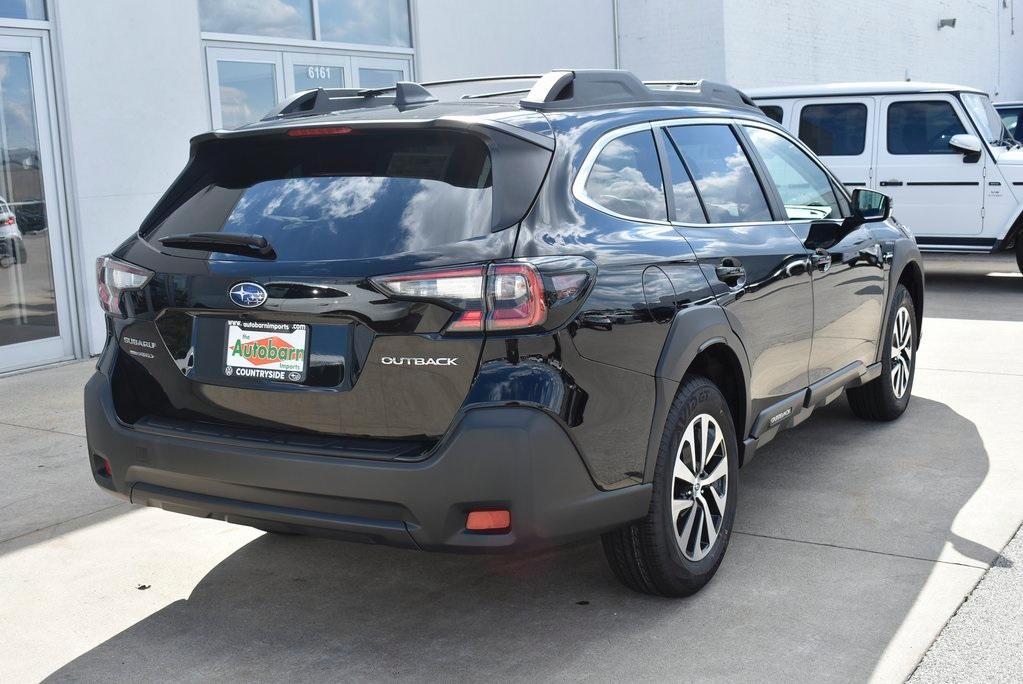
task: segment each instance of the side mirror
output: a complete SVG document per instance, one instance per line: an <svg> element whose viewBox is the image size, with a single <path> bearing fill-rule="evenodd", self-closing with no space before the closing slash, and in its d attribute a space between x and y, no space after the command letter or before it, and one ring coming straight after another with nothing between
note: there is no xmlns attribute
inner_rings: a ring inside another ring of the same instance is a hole
<svg viewBox="0 0 1023 684"><path fill-rule="evenodd" d="M857 188L853 191L851 204L852 218L857 224L869 222L887 220L891 215L892 201L890 197L882 193L862 188Z"/></svg>
<svg viewBox="0 0 1023 684"><path fill-rule="evenodd" d="M964 154L964 162L968 163L972 163L979 160L983 148L981 140L977 136L968 134L955 134L949 141L949 146L957 152Z"/></svg>

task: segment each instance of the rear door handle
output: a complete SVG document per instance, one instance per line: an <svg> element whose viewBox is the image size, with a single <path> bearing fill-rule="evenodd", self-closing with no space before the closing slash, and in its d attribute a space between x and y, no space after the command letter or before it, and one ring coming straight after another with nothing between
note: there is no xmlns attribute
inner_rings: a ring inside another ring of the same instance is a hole
<svg viewBox="0 0 1023 684"><path fill-rule="evenodd" d="M814 268L821 272L825 272L829 271L832 265L833 261L832 255L828 252L819 248L812 254L810 258Z"/></svg>
<svg viewBox="0 0 1023 684"><path fill-rule="evenodd" d="M888 180L880 181L879 185L883 187L894 186L902 186L905 184L901 180L895 179L890 179Z"/></svg>
<svg viewBox="0 0 1023 684"><path fill-rule="evenodd" d="M718 280L734 287L746 278L746 269L740 265L735 265L728 260L716 267L715 272Z"/></svg>

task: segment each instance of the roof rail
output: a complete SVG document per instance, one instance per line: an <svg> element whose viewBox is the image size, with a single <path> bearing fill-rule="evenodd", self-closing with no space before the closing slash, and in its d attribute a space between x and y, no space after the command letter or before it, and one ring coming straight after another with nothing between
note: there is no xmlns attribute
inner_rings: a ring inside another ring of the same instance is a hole
<svg viewBox="0 0 1023 684"><path fill-rule="evenodd" d="M753 101L742 92L729 85L703 80L642 81L630 72L622 70L555 70L542 75L527 74L462 78L419 83L401 81L393 86L367 89L346 88L309 90L298 93L281 103L264 117L264 121L288 117L307 116L370 107L392 105L401 109L438 101L425 87L499 81L536 80L532 87L477 95L467 95L462 98L490 97L528 92L520 101L520 106L539 111L553 111L601 107L694 104L756 107Z"/></svg>
<svg viewBox="0 0 1023 684"><path fill-rule="evenodd" d="M695 104L755 106L750 98L734 87L710 81L651 81L645 83L630 72L622 70L555 70L542 76L519 104L523 107L540 111L551 111L590 108L594 107Z"/></svg>
<svg viewBox="0 0 1023 684"><path fill-rule="evenodd" d="M378 88L361 89L355 88L315 89L300 92L281 102L261 119L265 121L292 116L307 116L367 107L392 104L400 109L405 107L438 101L435 97L426 90L426 86L440 86L495 81L530 80L541 78L539 74L518 74L450 79L419 83L400 81L393 86ZM393 97L384 99L379 96L394 92Z"/></svg>
<svg viewBox="0 0 1023 684"><path fill-rule="evenodd" d="M306 116L353 109L391 104L400 109L438 101L435 97L421 85L413 82L398 82L395 86L381 89L327 89L321 88L299 92L281 103L261 119L265 121L292 116ZM393 91L393 95L385 100L378 99L380 94Z"/></svg>

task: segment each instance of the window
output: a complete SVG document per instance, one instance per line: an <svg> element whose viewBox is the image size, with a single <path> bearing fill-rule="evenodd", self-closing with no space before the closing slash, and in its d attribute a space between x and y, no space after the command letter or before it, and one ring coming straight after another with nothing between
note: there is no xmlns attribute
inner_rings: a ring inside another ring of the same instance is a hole
<svg viewBox="0 0 1023 684"><path fill-rule="evenodd" d="M686 223L706 223L707 219L689 173L673 143L664 133L660 131L659 135L663 136L661 141L666 152L671 180L671 190L674 203L675 213L674 220Z"/></svg>
<svg viewBox="0 0 1023 684"><path fill-rule="evenodd" d="M671 138L691 173L711 223L725 223L771 221L772 216L763 192L746 155L729 126L725 125L688 125L668 129Z"/></svg>
<svg viewBox="0 0 1023 684"><path fill-rule="evenodd" d="M960 97L979 130L986 141L994 145L1005 144L1005 130L1000 117L987 95L975 93L962 93Z"/></svg>
<svg viewBox="0 0 1023 684"><path fill-rule="evenodd" d="M278 100L276 85L275 65L271 63L223 60L217 62L222 125L227 128L234 128L259 119L273 108Z"/></svg>
<svg viewBox="0 0 1023 684"><path fill-rule="evenodd" d="M311 39L336 42L399 47L411 47L411 36L408 0L199 0L201 28L204 32L226 33L296 39ZM5 5L18 4L12 0L0 0L0 12ZM41 5L43 0L35 0Z"/></svg>
<svg viewBox="0 0 1023 684"><path fill-rule="evenodd" d="M590 171L585 184L586 195L600 206L620 215L651 220L666 220L667 216L663 184L659 162L652 135L649 130L624 135L611 141L601 150Z"/></svg>
<svg viewBox="0 0 1023 684"><path fill-rule="evenodd" d="M1018 141L1023 140L1023 127L1019 126L1020 117L1023 112L1023 108L1019 107L1001 108L999 111L1003 124L1010 135L1011 135Z"/></svg>
<svg viewBox="0 0 1023 684"><path fill-rule="evenodd" d="M952 136L966 132L957 114L949 102L937 100L927 101L904 101L891 103L888 108L887 119L887 150L892 155L952 154L956 152L949 147L949 141Z"/></svg>
<svg viewBox="0 0 1023 684"><path fill-rule="evenodd" d="M783 123L783 111L780 106L772 105L765 105L760 107L763 113L770 118L779 123Z"/></svg>
<svg viewBox="0 0 1023 684"><path fill-rule="evenodd" d="M17 19L38 20L46 20L45 0L0 0L0 17Z"/></svg>
<svg viewBox="0 0 1023 684"><path fill-rule="evenodd" d="M314 39L312 6L309 0L262 0L258 3L245 0L199 0L199 10L202 30L207 32L230 33L287 38Z"/></svg>
<svg viewBox="0 0 1023 684"><path fill-rule="evenodd" d="M865 104L858 103L811 105L803 107L800 115L799 138L818 155L827 156L857 156L864 153L868 110Z"/></svg>
<svg viewBox="0 0 1023 684"><path fill-rule="evenodd" d="M388 132L349 136L263 141L202 147L172 191L179 199L145 231L145 238L158 247L160 238L194 231L197 225L226 233L254 233L264 236L274 247L279 262L369 258L447 244L490 234L492 226L493 176L489 149L480 139L464 133L433 131ZM224 260L249 258L221 254Z"/></svg>
<svg viewBox="0 0 1023 684"><path fill-rule="evenodd" d="M798 220L837 219L843 216L829 178L823 169L794 144L777 133L759 128L747 127L746 131L765 164L780 194L789 219Z"/></svg>
<svg viewBox="0 0 1023 684"><path fill-rule="evenodd" d="M404 79L402 70L359 67L360 87L367 88L384 88L392 86L399 81Z"/></svg>
<svg viewBox="0 0 1023 684"><path fill-rule="evenodd" d="M337 42L406 47L411 45L408 0L318 0L319 10L320 39Z"/></svg>

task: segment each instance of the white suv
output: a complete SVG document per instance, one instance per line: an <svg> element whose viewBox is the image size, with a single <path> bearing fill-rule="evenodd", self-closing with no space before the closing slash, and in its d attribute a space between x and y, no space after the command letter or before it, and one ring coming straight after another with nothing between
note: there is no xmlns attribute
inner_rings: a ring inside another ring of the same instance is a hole
<svg viewBox="0 0 1023 684"><path fill-rule="evenodd" d="M853 83L754 89L746 91L767 115L781 123L817 153L846 186L878 189L892 197L895 217L913 231L922 251L988 253L1015 249L1018 263L1023 268L1023 148L1006 130L987 93L965 86L912 82L889 83Z"/></svg>

